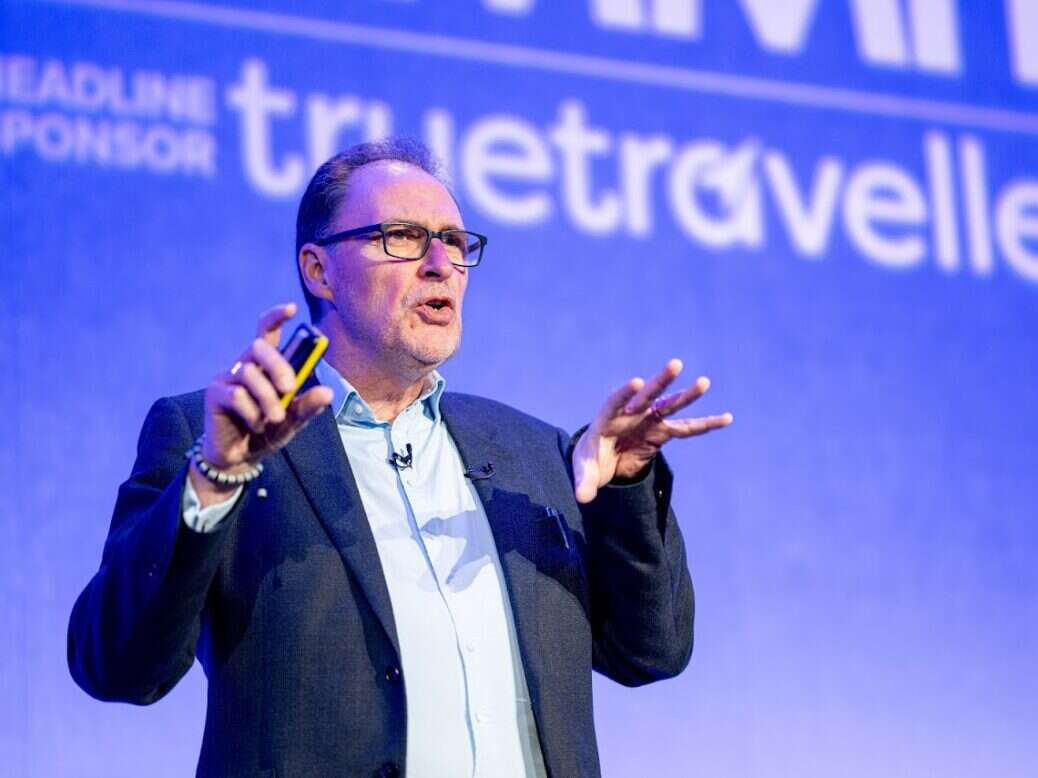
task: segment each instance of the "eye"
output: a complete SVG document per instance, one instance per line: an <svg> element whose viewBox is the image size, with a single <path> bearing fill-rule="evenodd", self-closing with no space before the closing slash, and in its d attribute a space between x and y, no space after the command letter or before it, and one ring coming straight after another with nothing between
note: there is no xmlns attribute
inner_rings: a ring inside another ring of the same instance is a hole
<svg viewBox="0 0 1038 778"><path fill-rule="evenodd" d="M464 233L454 232L446 232L443 236L444 241L447 246L460 252L464 253L468 250L467 237Z"/></svg>
<svg viewBox="0 0 1038 778"><path fill-rule="evenodd" d="M416 241L422 239L422 232L419 228L406 225L395 225L391 227L387 227L385 232L386 236L389 240L402 242L409 241Z"/></svg>

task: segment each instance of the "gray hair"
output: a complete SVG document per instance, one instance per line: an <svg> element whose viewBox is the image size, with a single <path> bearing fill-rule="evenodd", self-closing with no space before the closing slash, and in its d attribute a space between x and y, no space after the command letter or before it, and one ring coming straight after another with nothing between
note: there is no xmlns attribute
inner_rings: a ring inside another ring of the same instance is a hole
<svg viewBox="0 0 1038 778"><path fill-rule="evenodd" d="M319 321L323 312L323 301L313 295L306 286L298 262L299 252L303 245L325 236L329 227L346 195L350 177L356 169L376 161L392 160L410 164L436 178L447 187L440 163L426 145L415 139L407 137L391 137L382 140L355 145L335 155L321 165L311 179L300 201L296 224L296 267L312 321Z"/></svg>

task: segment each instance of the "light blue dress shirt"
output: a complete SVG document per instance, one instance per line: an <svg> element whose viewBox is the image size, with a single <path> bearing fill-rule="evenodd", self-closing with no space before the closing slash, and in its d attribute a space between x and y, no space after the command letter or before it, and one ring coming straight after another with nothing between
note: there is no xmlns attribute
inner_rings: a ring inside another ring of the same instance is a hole
<svg viewBox="0 0 1038 778"><path fill-rule="evenodd" d="M434 371L423 394L391 423L377 420L357 391L325 361L316 370L321 383L334 389L332 408L372 531L390 597L399 641L407 704L407 775L411 778L454 778L458 776L504 778L546 775L516 637L512 613L494 540L483 508L440 413L439 404L445 381ZM231 509L238 493L224 503L201 509L188 479L183 502L185 522L198 531L211 531ZM393 453L405 454L410 443L411 466L399 469L391 463Z"/></svg>

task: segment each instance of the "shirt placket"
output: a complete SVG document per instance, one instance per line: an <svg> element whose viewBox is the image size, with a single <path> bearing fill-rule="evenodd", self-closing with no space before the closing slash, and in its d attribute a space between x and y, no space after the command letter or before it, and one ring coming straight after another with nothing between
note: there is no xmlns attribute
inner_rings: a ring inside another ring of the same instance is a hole
<svg viewBox="0 0 1038 778"><path fill-rule="evenodd" d="M412 444L412 461L410 467L397 469L415 523L414 530L452 623L465 684L474 775L478 775L478 756L483 733L489 722L489 715L484 706L475 705L477 690L473 688L473 662L478 643L475 635L465 633L464 604L458 601L466 594L455 592L448 584L445 577L454 566L464 545L452 547L450 534L425 532L419 524L419 516L447 517L456 513L456 506L438 504L437 492L430 479L433 462L422 462L416 454L416 446L429 431L426 427L420 406L412 406L395 421L390 430L390 444L397 453L405 451L408 443ZM414 506L422 506L422 512L415 511Z"/></svg>

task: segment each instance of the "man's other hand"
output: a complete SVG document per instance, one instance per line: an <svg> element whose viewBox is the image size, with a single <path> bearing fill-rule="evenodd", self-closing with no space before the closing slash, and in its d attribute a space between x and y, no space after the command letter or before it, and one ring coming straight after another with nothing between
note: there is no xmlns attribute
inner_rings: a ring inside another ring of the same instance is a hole
<svg viewBox="0 0 1038 778"><path fill-rule="evenodd" d="M610 395L594 420L578 441L572 455L576 498L581 504L592 501L600 489L615 478L629 479L636 478L646 470L661 447L673 438L685 438L704 434L733 423L732 413L695 418L672 419L666 418L689 405L706 393L710 385L709 379L700 376L690 388L664 396L663 393L682 371L683 365L679 359L671 359L660 373L647 382L640 378L633 378L617 389Z"/></svg>

